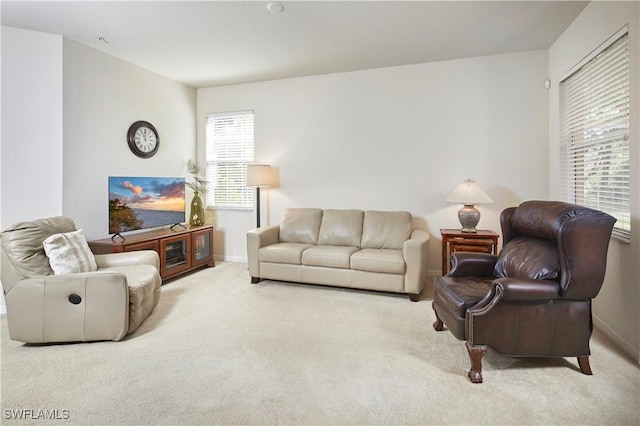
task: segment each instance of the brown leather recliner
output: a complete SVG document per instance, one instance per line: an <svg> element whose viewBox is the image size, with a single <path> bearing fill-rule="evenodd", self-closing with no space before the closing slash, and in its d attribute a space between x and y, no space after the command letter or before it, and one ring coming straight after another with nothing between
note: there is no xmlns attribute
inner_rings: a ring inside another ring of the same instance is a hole
<svg viewBox="0 0 640 426"><path fill-rule="evenodd" d="M489 347L506 356L559 357L577 357L580 369L585 374L592 375L589 363L589 341L592 331L591 300L598 294L604 279L608 246L615 219L606 213L572 204L552 201L527 201L518 206L505 209L500 217L504 243L499 255L479 253L456 252L452 256L452 269L447 275L435 278L433 308L437 318L433 326L438 331L443 330L443 324L460 340L465 340L471 363L468 375L473 383L482 383L481 360Z"/></svg>

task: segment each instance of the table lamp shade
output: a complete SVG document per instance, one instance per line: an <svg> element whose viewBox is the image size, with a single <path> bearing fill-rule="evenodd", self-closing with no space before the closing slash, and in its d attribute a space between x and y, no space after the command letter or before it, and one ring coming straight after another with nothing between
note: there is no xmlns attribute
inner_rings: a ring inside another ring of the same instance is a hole
<svg viewBox="0 0 640 426"><path fill-rule="evenodd" d="M458 211L458 217L462 226L462 231L472 233L477 232L476 227L480 219L480 212L474 206L474 204L479 204L492 203L493 201L473 180L467 179L460 184L446 199L447 202L461 203L465 205Z"/></svg>
<svg viewBox="0 0 640 426"><path fill-rule="evenodd" d="M481 204L492 203L493 201L473 180L467 179L460 184L449 196L446 200L448 202L461 203L467 205Z"/></svg>
<svg viewBox="0 0 640 426"><path fill-rule="evenodd" d="M247 165L247 186L262 187L267 187L271 186L271 168L269 165L257 164Z"/></svg>

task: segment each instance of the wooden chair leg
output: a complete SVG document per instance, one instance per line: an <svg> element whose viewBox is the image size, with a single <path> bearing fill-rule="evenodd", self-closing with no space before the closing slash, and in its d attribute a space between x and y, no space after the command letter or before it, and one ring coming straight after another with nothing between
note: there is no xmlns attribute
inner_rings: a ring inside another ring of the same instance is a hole
<svg viewBox="0 0 640 426"><path fill-rule="evenodd" d="M439 317L435 306L435 302L433 302L432 305L436 318L436 320L433 324L434 329L437 331L443 331L443 329L444 329L442 320Z"/></svg>
<svg viewBox="0 0 640 426"><path fill-rule="evenodd" d="M469 371L468 376L472 383L483 383L482 371L482 360L483 356L487 353L487 346L481 345L474 345L466 341L465 345L468 351L469 356L471 364L471 368Z"/></svg>
<svg viewBox="0 0 640 426"><path fill-rule="evenodd" d="M591 370L589 361L589 357L585 357L577 357L578 363L582 373L586 375L592 375L592 371Z"/></svg>

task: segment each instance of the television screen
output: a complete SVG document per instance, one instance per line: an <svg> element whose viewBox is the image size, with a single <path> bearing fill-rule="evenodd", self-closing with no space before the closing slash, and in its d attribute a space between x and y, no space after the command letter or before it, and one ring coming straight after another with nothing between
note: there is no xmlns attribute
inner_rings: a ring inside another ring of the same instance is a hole
<svg viewBox="0 0 640 426"><path fill-rule="evenodd" d="M185 221L185 177L109 177L109 233L113 234L141 229L181 223Z"/></svg>

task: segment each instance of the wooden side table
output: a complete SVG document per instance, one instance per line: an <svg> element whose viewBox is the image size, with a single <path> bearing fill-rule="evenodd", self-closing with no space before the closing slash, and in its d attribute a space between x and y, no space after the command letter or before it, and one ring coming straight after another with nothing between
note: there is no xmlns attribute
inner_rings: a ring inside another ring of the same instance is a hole
<svg viewBox="0 0 640 426"><path fill-rule="evenodd" d="M479 252L497 254L497 248L499 235L495 232L490 230L479 230L474 233L463 232L459 229L440 229L442 240L442 274L445 275L450 270L450 260L451 254L457 251L464 251Z"/></svg>

